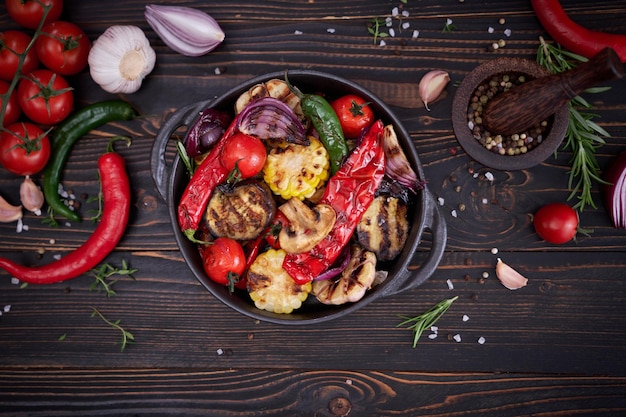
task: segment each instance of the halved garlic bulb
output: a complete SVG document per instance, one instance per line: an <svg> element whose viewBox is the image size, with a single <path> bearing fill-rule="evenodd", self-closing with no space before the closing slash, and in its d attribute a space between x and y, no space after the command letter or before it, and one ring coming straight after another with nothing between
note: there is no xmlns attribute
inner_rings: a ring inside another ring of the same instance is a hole
<svg viewBox="0 0 626 417"><path fill-rule="evenodd" d="M496 265L496 274L499 279L503 285L507 288L511 290L515 290L523 287L527 285L528 279L526 278L511 267L503 262L499 257Z"/></svg>
<svg viewBox="0 0 626 417"><path fill-rule="evenodd" d="M116 25L110 27L93 43L88 59L92 79L106 91L110 93L134 93L140 88L144 78L153 70L156 60L156 55L144 33L139 27L128 25Z"/></svg>

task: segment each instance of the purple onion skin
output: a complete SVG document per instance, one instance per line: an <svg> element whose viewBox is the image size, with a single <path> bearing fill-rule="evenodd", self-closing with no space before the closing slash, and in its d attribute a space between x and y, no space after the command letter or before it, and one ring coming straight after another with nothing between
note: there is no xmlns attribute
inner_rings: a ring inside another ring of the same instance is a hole
<svg viewBox="0 0 626 417"><path fill-rule="evenodd" d="M203 111L198 119L189 130L185 143L186 152L190 158L192 158L207 152L222 136L232 120L232 117L226 112L210 108L208 108Z"/></svg>
<svg viewBox="0 0 626 417"><path fill-rule="evenodd" d="M626 180L622 177L626 177L626 151L623 151L613 159L604 173L603 179L609 183L603 186L605 204L615 228L621 228L626 229Z"/></svg>

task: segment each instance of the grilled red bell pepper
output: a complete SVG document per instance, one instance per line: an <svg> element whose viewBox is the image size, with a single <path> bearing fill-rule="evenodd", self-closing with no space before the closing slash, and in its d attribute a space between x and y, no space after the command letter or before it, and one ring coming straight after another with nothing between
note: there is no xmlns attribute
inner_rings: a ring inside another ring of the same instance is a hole
<svg viewBox="0 0 626 417"><path fill-rule="evenodd" d="M179 226L183 232L190 240L194 240L194 236L198 228L204 214L206 207L214 189L228 177L229 172L222 164L220 160L220 154L226 143L228 138L237 132L237 118L234 119L222 137L214 146L207 156L195 171L190 181L187 185L182 196L178 206L178 220Z"/></svg>
<svg viewBox="0 0 626 417"><path fill-rule="evenodd" d="M587 58L591 58L607 46L613 48L620 58L622 62L626 62L626 35L608 33L590 30L576 23L571 19L568 16L561 5L559 0L531 0L531 4L537 17L544 28L551 36L554 40L570 51L583 56Z"/></svg>
<svg viewBox="0 0 626 417"><path fill-rule="evenodd" d="M319 203L331 205L337 214L336 221L329 234L310 251L296 254L287 254L283 263L283 268L299 285L311 281L332 265L350 239L358 223L374 198L385 172L385 158L382 142L383 123L379 119L372 126L338 171L329 179L324 193Z"/></svg>

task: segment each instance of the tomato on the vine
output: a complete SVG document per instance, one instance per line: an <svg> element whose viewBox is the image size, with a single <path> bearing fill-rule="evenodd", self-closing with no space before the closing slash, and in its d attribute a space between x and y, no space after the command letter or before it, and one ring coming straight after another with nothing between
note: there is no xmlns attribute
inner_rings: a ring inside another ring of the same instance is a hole
<svg viewBox="0 0 626 417"><path fill-rule="evenodd" d="M51 70L59 74L66 75L71 75L76 74L83 70L87 65L89 52L91 47L91 43L86 34L81 28L71 22L61 21L57 21L44 25L42 29L42 34L36 39L35 48L38 57L41 63Z"/></svg>
<svg viewBox="0 0 626 417"><path fill-rule="evenodd" d="M7 81L12 81L17 71L19 63L20 56L25 51L32 39L31 36L23 32L15 30L8 30L0 33L0 79ZM35 50L31 48L25 57L21 70L23 75L36 69L39 63Z"/></svg>
<svg viewBox="0 0 626 417"><path fill-rule="evenodd" d="M220 155L220 160L223 166L230 172L237 167L240 174L243 179L252 177L259 173L264 166L267 156L265 147L263 143L259 138L241 133L237 133L228 139Z"/></svg>
<svg viewBox="0 0 626 417"><path fill-rule="evenodd" d="M332 101L331 105L338 117L345 136L348 138L358 138L361 134L363 130L368 128L374 122L374 113L369 104L365 99L357 95L349 94Z"/></svg>
<svg viewBox="0 0 626 417"><path fill-rule="evenodd" d="M0 164L4 166L7 170L14 174L22 176L31 175L38 173L45 167L50 156L51 148L48 136L42 129L32 123L20 122L8 126L5 130L0 133Z"/></svg>
<svg viewBox="0 0 626 417"><path fill-rule="evenodd" d="M549 243L558 244L566 243L574 238L578 230L579 222L579 217L577 212L571 207L564 203L550 203L540 208L533 217L533 224L538 235Z"/></svg>
<svg viewBox="0 0 626 417"><path fill-rule="evenodd" d="M74 99L72 90L66 80L61 76L51 71L43 69L39 69L31 72L24 78L20 82L18 86L18 100L21 108L24 114L33 121L45 125L53 125L59 123L69 115L73 108Z"/></svg>
<svg viewBox="0 0 626 417"><path fill-rule="evenodd" d="M14 21L24 27L31 29L36 29L43 18L44 12L44 7L49 7L45 22L52 22L60 18L63 8L63 0L6 0L6 8L9 15Z"/></svg>
<svg viewBox="0 0 626 417"><path fill-rule="evenodd" d="M202 253L203 267L208 277L215 282L222 285L227 285L233 288L240 279L245 270L246 264L246 256L241 244L234 240L226 237L219 237L205 247Z"/></svg>
<svg viewBox="0 0 626 417"><path fill-rule="evenodd" d="M9 97L8 102L6 106L4 117L0 124L4 127L12 124L18 120L21 112L17 98L17 93L14 89ZM10 84L4 81L0 80L0 95L5 94L9 90ZM3 100L0 96L0 109L3 105Z"/></svg>

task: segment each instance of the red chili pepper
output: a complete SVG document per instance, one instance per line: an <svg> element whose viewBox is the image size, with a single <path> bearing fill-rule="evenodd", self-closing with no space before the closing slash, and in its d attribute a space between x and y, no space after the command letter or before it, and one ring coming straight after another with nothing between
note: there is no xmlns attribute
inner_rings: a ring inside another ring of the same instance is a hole
<svg viewBox="0 0 626 417"><path fill-rule="evenodd" d="M615 50L622 62L626 62L626 35L618 34L613 34L590 30L576 23L568 17L558 0L531 0L531 4L535 12L537 17L544 28L551 36L558 43L565 48L586 58L590 58L606 47L610 47Z"/></svg>
<svg viewBox="0 0 626 417"><path fill-rule="evenodd" d="M82 275L98 265L114 249L121 238L128 222L130 207L130 188L129 181L125 168L125 161L118 153L108 152L99 157L98 165L102 186L104 205L101 220L92 234L84 244L74 251L57 261L43 266L33 267L22 266L4 258L0 258L0 267L21 281L34 284L49 284L64 281Z"/></svg>
<svg viewBox="0 0 626 417"><path fill-rule="evenodd" d="M178 208L178 220L179 226L183 232L190 240L194 240L194 235L199 226L205 211L206 207L215 188L228 177L229 171L224 167L220 161L220 154L222 149L225 145L226 139L233 135L236 131L238 118L235 118L225 132L221 139L217 142L204 160L195 171L182 196Z"/></svg>
<svg viewBox="0 0 626 417"><path fill-rule="evenodd" d="M324 193L319 203L332 206L337 216L335 224L328 235L312 249L308 252L296 254L287 254L282 266L299 285L312 280L332 265L350 239L360 219L371 203L384 175L385 169L385 158L382 142L383 123L378 119L371 127L358 146L353 151L338 171L329 179Z"/></svg>

